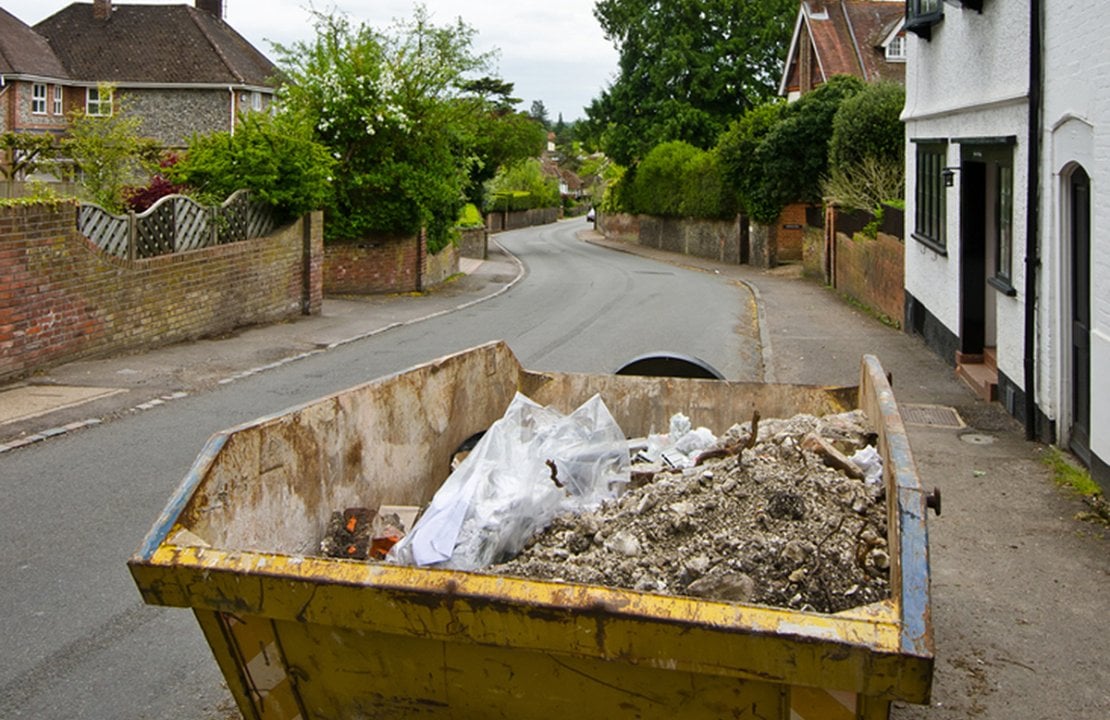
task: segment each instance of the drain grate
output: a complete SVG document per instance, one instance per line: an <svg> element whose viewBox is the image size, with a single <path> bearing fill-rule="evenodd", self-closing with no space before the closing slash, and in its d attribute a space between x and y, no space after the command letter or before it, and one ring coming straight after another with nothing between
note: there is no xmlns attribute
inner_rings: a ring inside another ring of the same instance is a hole
<svg viewBox="0 0 1110 720"><path fill-rule="evenodd" d="M966 426L955 409L951 407L934 405L912 405L908 404L899 407L904 424L944 428L960 429Z"/></svg>

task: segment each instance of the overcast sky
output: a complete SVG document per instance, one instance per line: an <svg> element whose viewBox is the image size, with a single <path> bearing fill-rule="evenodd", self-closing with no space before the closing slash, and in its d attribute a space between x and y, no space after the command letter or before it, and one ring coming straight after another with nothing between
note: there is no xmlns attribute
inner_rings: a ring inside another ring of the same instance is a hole
<svg viewBox="0 0 1110 720"><path fill-rule="evenodd" d="M479 52L498 48L501 56L497 62L501 77L515 84L515 95L525 100L520 109L527 110L534 99L543 101L553 122L561 111L567 121L583 117L583 108L612 81L617 65L617 52L605 38L592 12L595 0L425 0L424 4L437 24L446 24L460 17L478 32L476 43ZM283 44L310 39L312 31L307 0L224 0L225 20L272 59L271 40ZM389 26L394 18L411 18L414 0L317 0L313 6L323 9L337 7L355 19L379 28ZM64 0L0 0L1 6L31 26L71 3ZM143 3L115 0L115 4L194 4L189 0L147 0Z"/></svg>

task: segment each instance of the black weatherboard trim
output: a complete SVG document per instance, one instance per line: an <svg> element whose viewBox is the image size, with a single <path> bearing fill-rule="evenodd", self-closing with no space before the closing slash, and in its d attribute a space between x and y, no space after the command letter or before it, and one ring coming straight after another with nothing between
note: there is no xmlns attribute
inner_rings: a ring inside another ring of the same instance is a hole
<svg viewBox="0 0 1110 720"><path fill-rule="evenodd" d="M997 136L967 137L953 138L952 142L959 144L992 145L1017 145L1017 136L1009 135L1011 136Z"/></svg>

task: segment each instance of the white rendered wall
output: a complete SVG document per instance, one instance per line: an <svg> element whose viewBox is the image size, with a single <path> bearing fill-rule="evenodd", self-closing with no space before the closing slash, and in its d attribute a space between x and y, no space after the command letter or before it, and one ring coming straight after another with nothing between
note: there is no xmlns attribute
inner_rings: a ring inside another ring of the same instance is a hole
<svg viewBox="0 0 1110 720"><path fill-rule="evenodd" d="M1016 299L990 288L987 297L997 321L996 339L999 370L1020 387L1024 385L1024 259L1026 216L1028 86L1028 4L1022 0L996 0L986 4L982 14L944 4L945 19L934 27L931 41L908 35L907 98L903 115L907 133L907 229L911 229L916 212L914 183L916 152L913 138L949 139L948 166L959 167L961 147L957 139L1013 136L1014 203L1013 214L1012 285L1019 291ZM946 189L947 258L912 239L907 231L905 273L907 290L957 337L960 329L960 176L957 172L954 187Z"/></svg>
<svg viewBox="0 0 1110 720"><path fill-rule="evenodd" d="M1038 354L1042 406L1058 424L1058 441L1065 444L1071 415L1070 359L1070 229L1067 224L1066 176L1076 164L1083 166L1091 180L1091 296L1091 450L1104 462L1110 462L1110 372L1110 286L1110 205L1107 194L1110 190L1110 46L1106 39L1106 23L1110 18L1110 4L1073 0L1045 1L1045 60L1043 206L1042 222Z"/></svg>

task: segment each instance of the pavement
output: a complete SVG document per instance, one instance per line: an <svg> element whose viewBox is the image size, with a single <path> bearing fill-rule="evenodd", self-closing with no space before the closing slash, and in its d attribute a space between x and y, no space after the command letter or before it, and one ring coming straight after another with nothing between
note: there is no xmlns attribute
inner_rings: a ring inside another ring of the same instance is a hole
<svg viewBox="0 0 1110 720"><path fill-rule="evenodd" d="M895 705L893 720L1110 718L1110 634L1104 625L1110 614L1110 529L1076 519L1084 507L1078 498L1054 484L1044 459L1049 449L1025 440L1023 429L996 404L981 402L956 379L952 369L915 338L882 323L818 283L802 278L796 266L764 271L668 253L604 238L585 226L578 236L583 241L724 277L750 292L749 312L761 339L765 382L856 385L861 354L875 353L891 376L924 487L943 489L943 516L929 518L934 627L937 651L932 706ZM129 413L156 412L161 405L397 327L467 307L505 292L523 277L523 265L493 242L487 261L463 261L463 276L430 293L364 298L326 298L322 314L141 353L65 364L0 389L0 465L5 453Z"/></svg>

